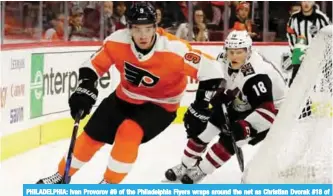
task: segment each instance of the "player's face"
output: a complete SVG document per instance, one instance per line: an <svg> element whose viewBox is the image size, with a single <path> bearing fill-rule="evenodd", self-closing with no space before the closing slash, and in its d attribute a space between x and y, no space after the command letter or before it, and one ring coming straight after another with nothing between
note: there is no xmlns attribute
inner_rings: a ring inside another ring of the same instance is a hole
<svg viewBox="0 0 333 196"><path fill-rule="evenodd" d="M227 49L227 58L231 64L231 67L234 69L238 69L245 63L247 56L247 50L242 48L238 49Z"/></svg>
<svg viewBox="0 0 333 196"><path fill-rule="evenodd" d="M133 23L131 30L132 36L134 40L134 41L140 49L148 49L152 46L153 42L153 38L155 34L156 30L155 26L153 24L141 25L134 25Z"/></svg>

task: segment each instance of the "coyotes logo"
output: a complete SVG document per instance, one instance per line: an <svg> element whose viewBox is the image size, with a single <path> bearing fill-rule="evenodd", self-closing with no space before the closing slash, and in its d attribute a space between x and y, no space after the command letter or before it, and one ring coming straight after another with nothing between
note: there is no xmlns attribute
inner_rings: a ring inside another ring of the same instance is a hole
<svg viewBox="0 0 333 196"><path fill-rule="evenodd" d="M241 72L242 72L244 76L247 76L255 73L254 69L250 63L248 63L246 64L241 67Z"/></svg>

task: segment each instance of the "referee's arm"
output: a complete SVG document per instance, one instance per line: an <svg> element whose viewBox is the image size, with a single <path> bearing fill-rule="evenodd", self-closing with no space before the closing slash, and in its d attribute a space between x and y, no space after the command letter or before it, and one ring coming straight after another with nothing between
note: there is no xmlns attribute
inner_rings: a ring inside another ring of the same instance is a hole
<svg viewBox="0 0 333 196"><path fill-rule="evenodd" d="M316 10L316 12L318 19L319 19L321 28L322 28L332 23L330 21L329 19L326 14L325 14L319 10Z"/></svg>
<svg viewBox="0 0 333 196"><path fill-rule="evenodd" d="M291 16L289 19L288 23L287 24L287 36L289 44L291 50L293 50L295 43L296 45L297 36L295 31L294 22L295 19Z"/></svg>

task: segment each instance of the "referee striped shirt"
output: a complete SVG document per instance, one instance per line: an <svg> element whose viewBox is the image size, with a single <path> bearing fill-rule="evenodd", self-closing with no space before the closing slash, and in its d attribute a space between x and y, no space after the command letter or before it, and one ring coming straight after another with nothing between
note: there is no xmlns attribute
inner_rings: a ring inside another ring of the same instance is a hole
<svg viewBox="0 0 333 196"><path fill-rule="evenodd" d="M290 46L292 50L293 48L296 43L297 37L302 36L306 38L308 44L310 44L312 39L321 28L330 24L329 18L322 12L318 9L315 6L313 9L313 13L309 16L307 16L303 15L302 11L293 14L289 19L287 26L287 37L289 42L289 46Z"/></svg>

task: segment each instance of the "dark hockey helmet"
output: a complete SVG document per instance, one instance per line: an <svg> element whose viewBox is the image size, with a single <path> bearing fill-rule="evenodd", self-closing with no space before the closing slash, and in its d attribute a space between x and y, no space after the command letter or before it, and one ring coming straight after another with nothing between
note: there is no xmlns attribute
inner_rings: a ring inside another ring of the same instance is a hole
<svg viewBox="0 0 333 196"><path fill-rule="evenodd" d="M156 22L156 11L154 7L150 4L146 2L134 2L130 8L128 16L128 23L129 25L136 24L155 24Z"/></svg>

